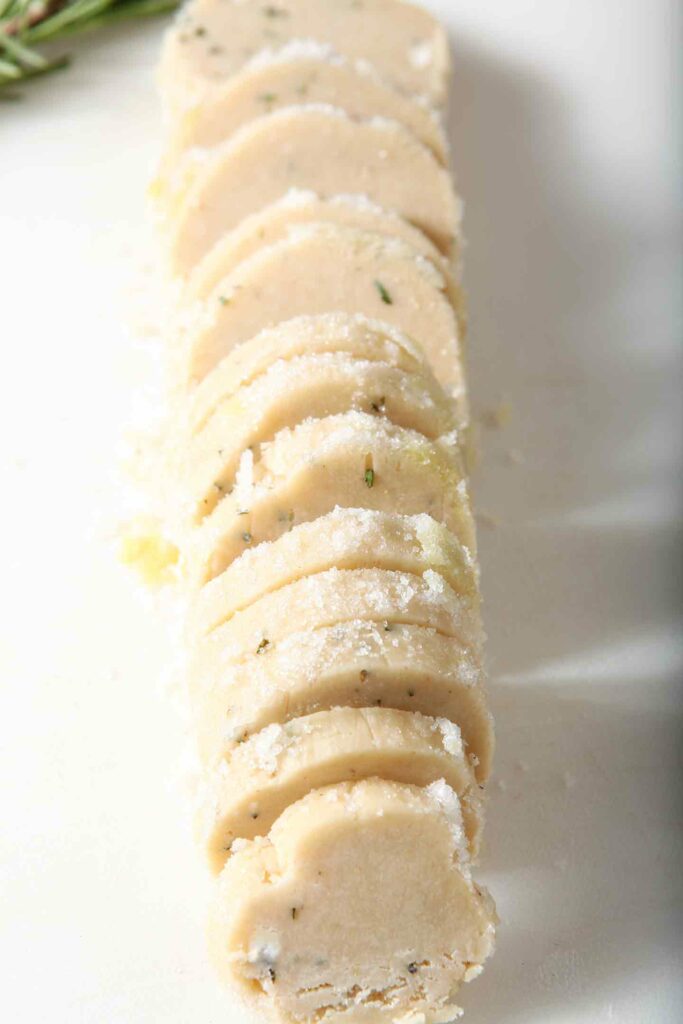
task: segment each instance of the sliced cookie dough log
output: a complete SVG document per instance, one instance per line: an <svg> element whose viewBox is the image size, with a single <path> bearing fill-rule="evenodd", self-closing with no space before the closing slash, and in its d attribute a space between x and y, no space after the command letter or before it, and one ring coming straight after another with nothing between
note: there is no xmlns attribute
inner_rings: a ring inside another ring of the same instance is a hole
<svg viewBox="0 0 683 1024"><path fill-rule="evenodd" d="M450 65L448 40L444 29L434 17L425 10L401 0L363 0L362 4L351 0L331 3L318 0L281 0L273 5L254 0L195 0L183 9L166 36L158 76L167 109L176 116L189 106L210 100L210 89L232 77L257 54L263 59L295 40L312 40L333 45L346 59L367 61L385 81L406 94L422 96L438 107L445 103Z"/></svg>
<svg viewBox="0 0 683 1024"><path fill-rule="evenodd" d="M190 633L207 633L265 594L298 579L331 569L379 568L402 571L420 575L430 569L439 572L458 595L470 602L474 613L479 609L478 567L470 552L442 525L427 515L405 516L370 509L336 508L331 512L308 523L302 523L277 539L247 550L220 575L209 582L197 593L190 615Z"/></svg>
<svg viewBox="0 0 683 1024"><path fill-rule="evenodd" d="M195 662L195 672L188 680L194 697L195 723L199 754L204 764L215 765L236 746L272 724L283 724L297 717L336 707L384 707L416 712L457 723L479 784L485 783L490 773L494 747L494 733L478 658L455 638L445 636L430 628L397 623L352 621L304 633L294 632L276 644L262 642L261 651L236 665L216 656Z"/></svg>
<svg viewBox="0 0 683 1024"><path fill-rule="evenodd" d="M401 123L434 153L439 162L445 163L447 158L447 141L438 115L427 105L405 96L384 83L374 70L366 64L348 61L336 54L332 47L311 42L294 42L277 52L251 62L237 75L216 86L197 104L181 114L171 127L159 173L152 192L161 198L168 190L182 188L190 180L197 165L203 158L203 150L214 147L228 139L244 125L264 114L292 105L316 103L330 105L343 110L351 117L368 118L379 116Z"/></svg>
<svg viewBox="0 0 683 1024"><path fill-rule="evenodd" d="M186 575L199 586L220 573L249 546L276 539L299 522L308 522L338 507L369 508L409 515L426 512L447 528L475 555L476 541L467 488L457 447L440 441L436 442L370 414L351 412L336 416L304 422L292 430L282 430L271 443L264 445L257 462L250 450L244 453L232 493L223 497L198 528L180 529L178 539L183 551ZM194 514L194 503L184 510L185 524Z"/></svg>
<svg viewBox="0 0 683 1024"><path fill-rule="evenodd" d="M329 198L320 197L313 192L300 189L292 189L278 200L248 217L232 231L223 236L197 265L190 275L184 294L185 301L207 299L216 286L242 262L260 249L280 241L287 236L291 227L298 224L329 223L399 239L410 245L415 251L433 262L451 283L454 268L424 233L397 214L380 206L362 195L340 195Z"/></svg>
<svg viewBox="0 0 683 1024"><path fill-rule="evenodd" d="M338 570L337 568L297 580L263 596L190 645L189 675L202 679L204 666L210 658L236 662L261 652L270 644L276 644L291 633L317 629L357 620L380 623L416 625L431 628L444 635L454 637L477 657L481 640L478 616L474 614L470 604L454 592L441 575L432 570L426 570L422 576L403 572L379 569Z"/></svg>
<svg viewBox="0 0 683 1024"><path fill-rule="evenodd" d="M328 1024L391 1024L396 1021L442 1024L460 1015L455 999L460 984L477 976L494 946L496 915L490 896L472 881L458 797L443 780L423 789L374 779L351 784L347 783L313 792L283 812L267 837L241 844L223 869L209 927L211 956L222 977L237 990L260 1020L289 1024L324 1020Z"/></svg>
<svg viewBox="0 0 683 1024"><path fill-rule="evenodd" d="M460 396L465 394L454 296L445 277L432 262L398 239L332 224L314 223L291 227L286 238L258 251L217 284L207 300L183 309L178 329L186 352L188 384L201 381L233 347L249 339L263 329L297 316L341 312L377 317L407 334L423 349L436 377L450 392Z"/></svg>
<svg viewBox="0 0 683 1024"><path fill-rule="evenodd" d="M308 105L283 109L252 121L225 143L208 152L206 160L177 208L171 203L168 245L172 275L186 275L225 233L235 228L242 220L286 194L292 188L309 189L327 198L343 193L364 194L372 200L397 212L426 233L445 255L451 255L459 227L459 210L449 173L423 144L398 123L381 119L354 121L343 112L331 107Z"/></svg>
<svg viewBox="0 0 683 1024"><path fill-rule="evenodd" d="M273 364L263 375L221 403L200 432L188 438L183 430L178 433L179 443L172 444L173 460L182 495L195 498L195 517L197 522L211 512L222 496L232 489L242 453L247 449L256 452L282 429L291 428L308 419L320 419L353 410L370 413L434 439L456 430L461 425L455 407L431 375L410 374L385 364L351 358L343 353L326 353L298 357L286 362Z"/></svg>
<svg viewBox="0 0 683 1024"><path fill-rule="evenodd" d="M420 348L407 336L386 323L357 314L330 313L313 316L301 316L268 328L230 351L211 372L190 392L180 417L190 433L200 430L221 402L233 396L241 387L249 385L275 362L285 362L301 356L323 353L343 353L353 358L384 363L405 372L429 376L431 372Z"/></svg>
<svg viewBox="0 0 683 1024"><path fill-rule="evenodd" d="M424 787L443 778L459 797L470 857L477 857L483 818L483 799L466 755L458 726L444 719L428 718L416 713L383 708L346 708L338 707L279 725L271 725L242 744L205 779L196 824L197 837L206 850L211 869L218 874L228 858L234 840L265 836L285 809L313 790L347 781L357 781L374 777Z"/></svg>

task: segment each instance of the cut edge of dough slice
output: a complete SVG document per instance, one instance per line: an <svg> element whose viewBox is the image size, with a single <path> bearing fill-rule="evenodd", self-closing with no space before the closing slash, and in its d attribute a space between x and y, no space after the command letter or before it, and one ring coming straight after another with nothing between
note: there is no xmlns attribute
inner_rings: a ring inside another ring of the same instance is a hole
<svg viewBox="0 0 683 1024"><path fill-rule="evenodd" d="M195 503L194 519L199 523L233 487L242 455L249 448L257 458L262 446L271 442L278 432L295 427L306 420L321 419L355 410L372 415L436 440L445 435L456 434L462 427L455 403L448 398L431 375L408 373L380 362L354 359L343 353L323 353L297 357L285 362L272 364L264 374L221 403L198 434L188 437L182 426L170 439L171 476L176 478L184 501L191 497Z"/></svg>
<svg viewBox="0 0 683 1024"><path fill-rule="evenodd" d="M239 746L204 779L196 821L196 837L206 851L211 869L218 874L230 855L233 841L265 836L286 808L316 789L350 781L373 778L425 787L443 778L460 800L469 855L474 860L478 854L484 813L482 798L457 725L445 719L428 718L417 713L385 708L354 708L338 707L293 720L284 725L272 724Z"/></svg>
<svg viewBox="0 0 683 1024"><path fill-rule="evenodd" d="M448 157L448 142L438 114L430 107L400 93L384 82L368 63L346 61L329 46L313 47L303 56L299 45L295 44L283 48L269 60L254 61L246 65L239 74L217 85L197 104L189 108L172 123L157 176L151 190L153 198L162 198L168 191L187 187L205 150L213 148L228 139L245 124L258 117L282 108L303 103L323 103L342 109L352 118L384 117L402 124L433 152L440 163L446 164Z"/></svg>
<svg viewBox="0 0 683 1024"><path fill-rule="evenodd" d="M322 4L317 0L293 0L274 5L206 0L198 0L180 11L173 26L167 31L157 77L167 115L178 117L189 107L210 98L213 90L248 66L271 62L285 47L290 57L297 52L303 57L319 52L321 45L332 44L349 61L361 61L374 68L384 81L404 95L423 98L436 108L444 105L450 68L450 53L447 35L439 21L418 5L392 0L367 0L361 5ZM270 11L287 13L268 16Z"/></svg>
<svg viewBox="0 0 683 1024"><path fill-rule="evenodd" d="M399 123L380 118L354 121L335 107L312 104L286 108L260 117L241 128L231 139L208 152L204 162L180 203L170 203L164 214L171 276L188 274L224 234L234 229L242 220L286 194L292 188L311 190L327 198L343 193L366 194L371 200L394 210L426 233L444 255L451 257L459 231L459 208L448 171L436 159L432 152ZM296 160L282 159L285 153L296 153Z"/></svg>
<svg viewBox="0 0 683 1024"><path fill-rule="evenodd" d="M226 569L247 547L277 538L298 523L310 521L339 507L368 508L408 515L426 512L443 524L475 555L476 543L467 487L457 446L450 438L433 442L419 434L365 413L351 412L319 420L307 421L290 430L280 431L272 442L264 446L258 462L249 449L243 455L232 494L224 496L199 527L179 527L178 538L187 577L199 586ZM192 510L189 506L184 511L185 524Z"/></svg>
<svg viewBox="0 0 683 1024"><path fill-rule="evenodd" d="M283 196L245 219L232 231L220 238L191 272L183 294L185 301L206 299L218 283L245 259L264 246L280 240L286 236L290 227L296 223L324 222L335 223L401 239L414 248L419 253L436 264L444 276L453 278L454 268L425 234L394 211L381 206L362 194L341 194L325 198L309 190L292 188Z"/></svg>
<svg viewBox="0 0 683 1024"><path fill-rule="evenodd" d="M421 348L407 336L383 321L358 314L329 313L296 317L265 329L254 337L232 349L219 363L184 399L181 417L191 432L199 431L219 404L264 373L274 362L284 362L305 355L328 353L345 353L354 358L385 363L407 372L432 375Z"/></svg>
<svg viewBox="0 0 683 1024"><path fill-rule="evenodd" d="M436 378L452 394L464 401L464 385L457 296L438 267L401 239L327 222L292 225L284 238L256 251L217 284L207 299L179 308L177 333L180 351L187 360L187 384L200 382L233 347L248 340L264 328L299 316L343 312L383 319L414 339L424 351Z"/></svg>
<svg viewBox="0 0 683 1024"><path fill-rule="evenodd" d="M386 707L446 719L458 724L479 784L485 783L490 773L494 749L494 733L479 659L456 639L421 626L356 620L310 631L292 633L277 644L262 644L260 651L236 665L216 656L195 662L195 671L186 677L196 711L195 724L199 755L203 763L213 766L249 737L273 724L285 724L292 719L335 707Z"/></svg>
<svg viewBox="0 0 683 1024"><path fill-rule="evenodd" d="M365 780L314 791L283 812L266 839L246 841L228 861L220 877L209 929L210 953L219 972L261 1017L286 1024L323 1019L326 1024L417 1024L442 1024L461 1014L454 998L461 983L475 979L493 950L497 918L491 897L472 880L458 798L443 779L423 789L379 780Z"/></svg>
<svg viewBox="0 0 683 1024"><path fill-rule="evenodd" d="M430 569L439 572L458 595L471 602L474 612L478 607L478 567L470 552L443 525L424 513L412 516L405 516L370 509L337 508L310 522L300 524L278 538L246 551L221 574L202 587L194 599L189 618L190 635L207 633L262 596L296 580L334 568L340 569L379 568L421 574Z"/></svg>

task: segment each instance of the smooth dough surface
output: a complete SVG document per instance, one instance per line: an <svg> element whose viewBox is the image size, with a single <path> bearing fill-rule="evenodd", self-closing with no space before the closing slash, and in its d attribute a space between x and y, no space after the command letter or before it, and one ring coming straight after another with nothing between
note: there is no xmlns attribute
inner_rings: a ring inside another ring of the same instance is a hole
<svg viewBox="0 0 683 1024"><path fill-rule="evenodd" d="M348 62L334 53L331 47L310 45L303 55L300 44L294 44L265 61L246 66L238 75L215 87L196 105L185 112L173 123L153 192L160 197L170 190L186 187L204 155L191 152L193 148L211 148L228 139L245 124L262 115L284 107L305 103L327 104L342 109L351 117L369 118L379 116L401 123L432 151L442 164L448 156L446 138L438 117L432 109L388 87L368 65Z"/></svg>
<svg viewBox="0 0 683 1024"><path fill-rule="evenodd" d="M300 356L322 353L344 353L354 358L384 363L404 371L431 375L422 350L409 338L385 322L360 315L334 313L294 318L262 331L256 336L232 349L207 376L190 392L180 416L192 432L201 429L220 402L234 395L239 388L249 384L276 362L284 362Z"/></svg>
<svg viewBox="0 0 683 1024"><path fill-rule="evenodd" d="M341 312L383 319L415 340L422 347L437 379L451 392L462 396L464 389L455 296L438 268L402 240L322 222L291 227L286 238L256 252L217 284L205 302L187 308L181 330L188 353L188 381L200 381L231 349L266 328L298 316Z"/></svg>
<svg viewBox="0 0 683 1024"><path fill-rule="evenodd" d="M210 948L219 971L262 1019L290 1024L306 1019L335 1024L439 1024L460 1015L455 1001L460 984L476 976L493 949L496 918L489 894L472 883L458 798L443 779L425 789L377 780L328 787L310 794L291 806L275 823L268 838L245 842L228 861L221 875L210 928Z"/></svg>
<svg viewBox="0 0 683 1024"><path fill-rule="evenodd" d="M266 594L190 645L189 674L203 676L203 667L209 660L238 661L264 651L291 633L318 629L347 621L362 620L379 623L416 625L432 628L444 635L453 637L477 653L479 638L479 620L468 601L456 594L439 573L428 569L421 575L382 569L341 570L334 568L315 575L302 578Z"/></svg>
<svg viewBox="0 0 683 1024"><path fill-rule="evenodd" d="M298 523L310 521L338 507L369 508L409 515L425 512L444 524L474 555L476 544L467 488L457 446L427 439L417 432L390 424L387 420L365 413L353 412L305 422L293 429L280 431L272 442L263 446L257 462L249 450L243 457L232 493L224 496L200 526L187 530L180 539L189 576L199 585L226 569L248 546L274 540ZM194 513L193 504L185 510L186 519Z"/></svg>
<svg viewBox="0 0 683 1024"><path fill-rule="evenodd" d="M459 728L451 722L388 708L349 708L337 707L285 723L270 725L240 745L205 778L196 826L199 840L205 846L211 868L217 874L227 861L234 840L264 836L287 807L315 789L347 781L375 778L425 787L442 777L459 797L470 857L476 857L483 820L483 802L470 763L466 757Z"/></svg>
<svg viewBox="0 0 683 1024"><path fill-rule="evenodd" d="M168 246L172 274L187 274L223 235L237 226L244 218L272 203L293 188L311 190L327 198L343 193L362 194L396 212L425 232L445 255L451 255L459 227L459 211L450 176L430 151L399 123L380 119L354 120L333 107L308 105L287 108L261 117L245 126L225 143L207 152L207 158L177 208L171 203Z"/></svg>
<svg viewBox="0 0 683 1024"><path fill-rule="evenodd" d="M247 448L256 452L282 429L291 428L308 419L318 419L356 410L371 414L435 439L457 429L461 425L454 406L431 376L409 374L383 363L353 359L345 354L326 353L299 357L285 362L273 364L266 373L220 404L201 431L188 438L182 430L172 441L172 456L182 495L195 499L195 517L200 522L232 487L242 454Z"/></svg>
<svg viewBox="0 0 683 1024"><path fill-rule="evenodd" d="M189 620L191 633L208 632L262 595L294 581L329 569L382 568L420 574L429 569L437 570L455 591L472 604L473 610L478 607L478 569L472 556L443 525L425 514L407 516L367 509L339 508L308 523L302 523L277 539L247 550L221 574L202 587L194 600Z"/></svg>
<svg viewBox="0 0 683 1024"><path fill-rule="evenodd" d="M175 113L208 97L211 86L232 76L254 57L269 61L274 53L298 39L301 54L311 51L311 42L333 44L336 50L349 59L367 61L386 81L405 93L424 96L436 105L444 104L450 64L449 47L445 31L435 18L422 8L396 0L346 0L332 3L315 0L280 0L272 5L253 0L196 0L181 10L174 25L166 35L159 72L159 80L166 107Z"/></svg>
<svg viewBox="0 0 683 1024"><path fill-rule="evenodd" d="M443 256L434 244L422 231L394 212L382 207L362 195L340 195L329 198L320 197L313 192L300 189L292 189L278 200L248 217L233 230L222 236L191 272L187 282L184 295L186 301L208 298L216 286L242 262L260 249L280 241L287 236L291 227L298 224L329 223L399 239L410 245L415 251L433 262L448 280L453 271L452 263Z"/></svg>
<svg viewBox="0 0 683 1024"><path fill-rule="evenodd" d="M219 656L196 663L194 675L188 680L195 698L198 749L203 762L213 766L239 743L273 723L283 724L299 716L338 706L363 707L380 706L418 713L457 722L479 783L485 782L490 772L494 746L493 729L478 659L455 638L445 636L432 629L414 625L356 620L302 633L293 633L237 664Z"/></svg>

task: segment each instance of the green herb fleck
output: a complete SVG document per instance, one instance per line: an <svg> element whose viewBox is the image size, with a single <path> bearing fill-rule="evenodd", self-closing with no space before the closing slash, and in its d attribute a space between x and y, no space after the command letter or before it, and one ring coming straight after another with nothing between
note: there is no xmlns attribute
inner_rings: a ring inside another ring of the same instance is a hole
<svg viewBox="0 0 683 1024"><path fill-rule="evenodd" d="M206 35L206 28L202 26L199 26L195 28L194 33L195 36L200 37Z"/></svg>
<svg viewBox="0 0 683 1024"><path fill-rule="evenodd" d="M269 105L273 103L277 100L277 94L270 92L260 94L257 98L259 101Z"/></svg>
<svg viewBox="0 0 683 1024"><path fill-rule="evenodd" d="M242 539L246 544L251 543L252 539L253 539L252 534L248 531L246 531L242 533Z"/></svg>
<svg viewBox="0 0 683 1024"><path fill-rule="evenodd" d="M367 468L364 474L364 479L365 483L368 488L373 488L375 476L373 468Z"/></svg>
<svg viewBox="0 0 683 1024"><path fill-rule="evenodd" d="M230 298L222 295L221 295L217 297L219 302L222 306L226 306L230 304Z"/></svg>
<svg viewBox="0 0 683 1024"><path fill-rule="evenodd" d="M387 289L381 281L375 279L374 284L383 303L389 305L393 305L393 299Z"/></svg>

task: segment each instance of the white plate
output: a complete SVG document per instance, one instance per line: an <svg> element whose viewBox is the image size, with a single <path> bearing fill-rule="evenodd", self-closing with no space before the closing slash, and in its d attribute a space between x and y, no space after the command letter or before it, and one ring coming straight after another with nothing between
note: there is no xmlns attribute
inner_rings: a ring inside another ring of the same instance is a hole
<svg viewBox="0 0 683 1024"><path fill-rule="evenodd" d="M683 1020L683 994L677 973L681 918L676 749L682 653L677 592L680 440L680 355L673 322L681 307L673 297L679 263L673 142L674 52L680 20L675 0L444 1L431 5L449 20L457 58L451 125L455 164L467 207L471 382L475 409L511 404L507 427L482 431L484 452L477 478L478 507L499 523L480 532L499 749L483 875L497 898L502 919L498 954L482 978L462 992L470 1024L666 1024ZM3 572L1 810L3 1018L15 1024L213 1024L243 1021L205 964L202 930L207 879L188 835L176 780L183 728L158 681L169 658L152 613L136 604L107 537L118 504L112 474L116 444L146 375L147 353L122 327L138 273L145 182L157 151L159 116L151 78L161 33L159 23L84 40L73 69L26 89L22 102L0 107L1 423L4 453L0 566Z"/></svg>

